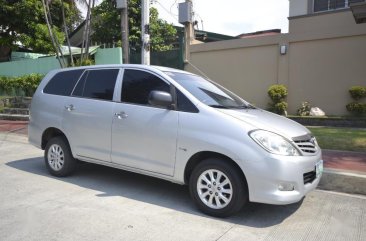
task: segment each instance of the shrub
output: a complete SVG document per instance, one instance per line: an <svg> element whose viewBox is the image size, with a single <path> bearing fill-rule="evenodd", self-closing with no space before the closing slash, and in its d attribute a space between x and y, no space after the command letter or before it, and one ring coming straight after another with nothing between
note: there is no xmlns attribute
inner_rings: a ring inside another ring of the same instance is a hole
<svg viewBox="0 0 366 241"><path fill-rule="evenodd" d="M366 87L358 86L354 86L349 89L349 92L352 98L357 101L361 99L366 97Z"/></svg>
<svg viewBox="0 0 366 241"><path fill-rule="evenodd" d="M356 115L361 115L366 114L366 103L359 102L361 101L360 100L366 97L366 87L360 86L354 86L349 89L349 92L351 96L355 101L346 105L346 109L350 112Z"/></svg>
<svg viewBox="0 0 366 241"><path fill-rule="evenodd" d="M96 62L92 59L85 59L81 62L80 58L79 60L78 58L75 64L75 66L88 66L96 64L94 63Z"/></svg>
<svg viewBox="0 0 366 241"><path fill-rule="evenodd" d="M353 113L356 114L361 115L365 113L366 113L366 103L353 102L348 104L347 103L346 107L348 111Z"/></svg>
<svg viewBox="0 0 366 241"><path fill-rule="evenodd" d="M43 75L37 74L28 74L30 75L26 75L17 77L0 77L0 95L17 96L32 96L34 93L39 84L43 77Z"/></svg>
<svg viewBox="0 0 366 241"><path fill-rule="evenodd" d="M283 101L284 101L288 94L286 86L282 85L272 85L268 90L268 94L270 98L271 98L273 102L277 103Z"/></svg>
<svg viewBox="0 0 366 241"><path fill-rule="evenodd" d="M272 85L268 90L268 92L267 92L272 101L273 102L269 104L269 110L278 114L285 115L287 115L287 109L288 105L285 101L286 98L288 94L286 86L282 85Z"/></svg>
<svg viewBox="0 0 366 241"><path fill-rule="evenodd" d="M305 101L306 102L302 102L302 106L297 110L297 114L300 116L309 116L310 114L311 107L309 103Z"/></svg>
<svg viewBox="0 0 366 241"><path fill-rule="evenodd" d="M274 106L274 112L282 115L285 114L285 115L287 114L286 109L287 111L288 104L286 102L282 101L283 102L276 103Z"/></svg>

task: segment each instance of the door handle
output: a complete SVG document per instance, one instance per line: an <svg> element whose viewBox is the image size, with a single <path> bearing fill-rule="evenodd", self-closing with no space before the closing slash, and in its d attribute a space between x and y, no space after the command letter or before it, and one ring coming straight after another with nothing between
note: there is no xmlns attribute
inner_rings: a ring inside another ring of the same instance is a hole
<svg viewBox="0 0 366 241"><path fill-rule="evenodd" d="M119 119L124 119L128 117L128 116L125 112L121 111L123 112L115 113L115 116Z"/></svg>
<svg viewBox="0 0 366 241"><path fill-rule="evenodd" d="M67 106L65 106L65 108L68 112L69 111L75 110L75 107L71 104Z"/></svg>

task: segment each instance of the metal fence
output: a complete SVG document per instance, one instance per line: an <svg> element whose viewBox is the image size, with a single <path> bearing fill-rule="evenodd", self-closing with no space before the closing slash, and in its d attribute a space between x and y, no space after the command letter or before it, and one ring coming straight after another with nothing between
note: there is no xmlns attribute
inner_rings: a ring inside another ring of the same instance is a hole
<svg viewBox="0 0 366 241"><path fill-rule="evenodd" d="M150 55L150 61L151 65L155 65L169 67L179 69L184 69L184 66L182 53L181 49L175 49L171 50L158 52L151 52ZM141 52L139 51L131 51L130 54L130 63L135 64L141 64Z"/></svg>

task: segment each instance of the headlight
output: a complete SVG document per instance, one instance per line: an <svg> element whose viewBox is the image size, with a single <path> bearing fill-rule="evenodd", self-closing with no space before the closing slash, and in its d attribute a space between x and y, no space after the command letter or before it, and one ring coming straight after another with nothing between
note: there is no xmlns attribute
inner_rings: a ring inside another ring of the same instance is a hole
<svg viewBox="0 0 366 241"><path fill-rule="evenodd" d="M283 137L277 134L267 131L261 130L257 130L255 131L254 131L249 134L253 140L266 150L274 154L290 156L296 156L300 155L297 149L287 140Z"/></svg>

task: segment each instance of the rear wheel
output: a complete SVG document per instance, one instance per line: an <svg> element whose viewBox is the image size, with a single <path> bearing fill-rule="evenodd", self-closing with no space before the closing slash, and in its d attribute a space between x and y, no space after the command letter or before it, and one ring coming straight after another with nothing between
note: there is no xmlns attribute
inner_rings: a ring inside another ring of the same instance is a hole
<svg viewBox="0 0 366 241"><path fill-rule="evenodd" d="M240 210L248 200L247 186L245 181L238 170L224 159L206 159L197 165L194 169L191 175L189 184L191 196L198 208L206 214L219 217L226 217Z"/></svg>
<svg viewBox="0 0 366 241"><path fill-rule="evenodd" d="M65 137L57 136L48 141L47 145L46 145L44 157L46 166L48 170L52 175L61 177L69 175L75 170L76 165L76 161L73 157L68 143Z"/></svg>

